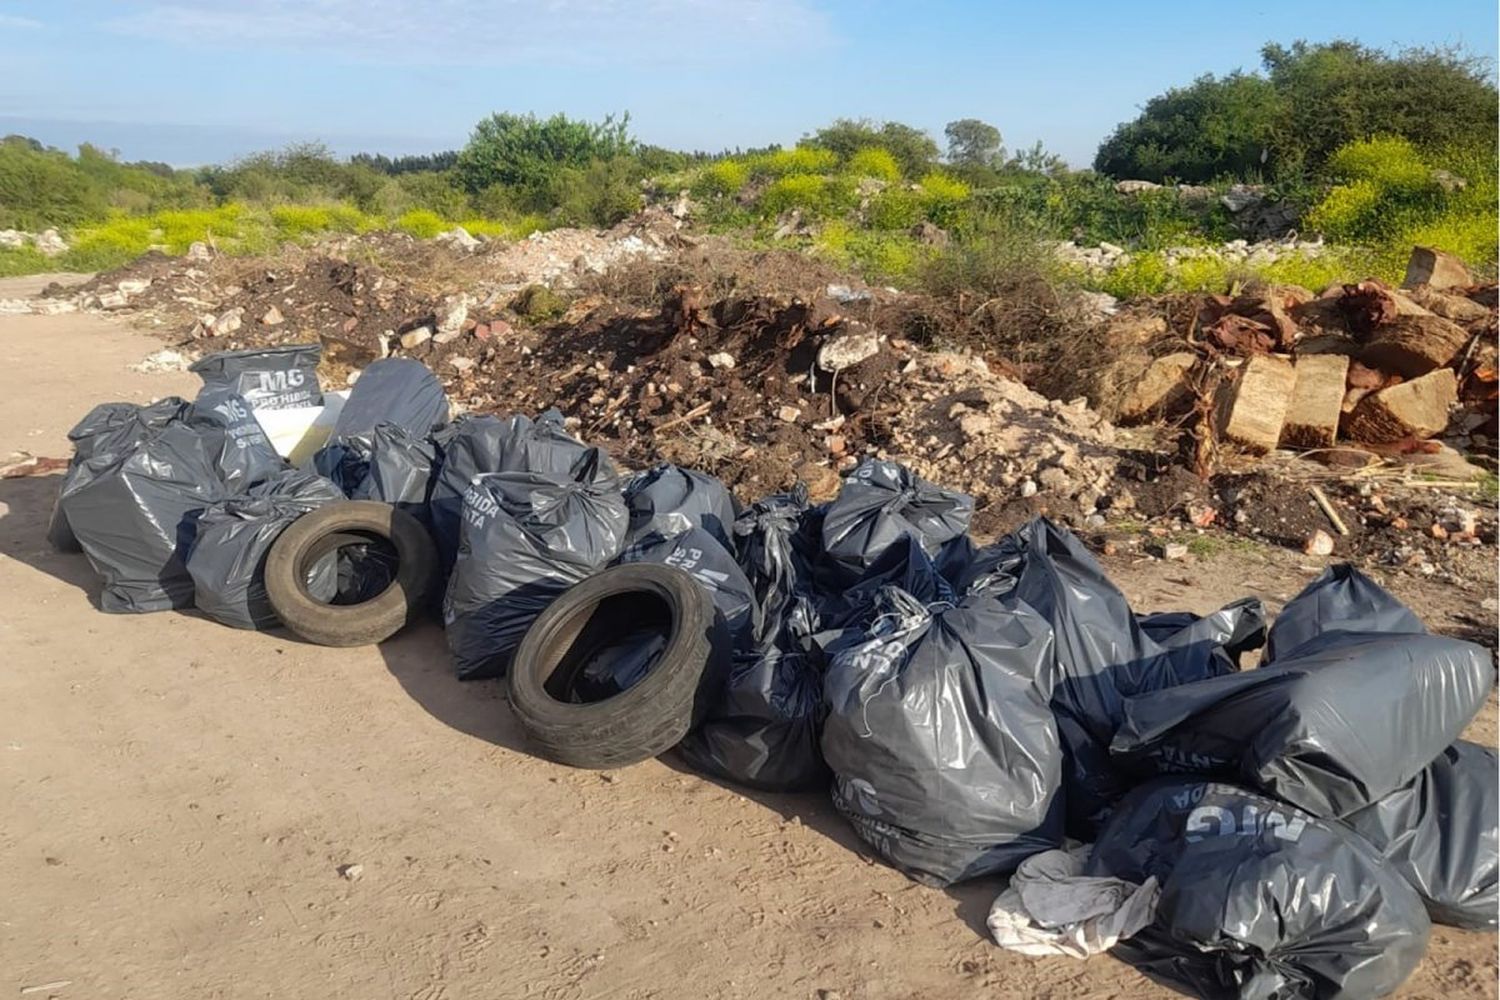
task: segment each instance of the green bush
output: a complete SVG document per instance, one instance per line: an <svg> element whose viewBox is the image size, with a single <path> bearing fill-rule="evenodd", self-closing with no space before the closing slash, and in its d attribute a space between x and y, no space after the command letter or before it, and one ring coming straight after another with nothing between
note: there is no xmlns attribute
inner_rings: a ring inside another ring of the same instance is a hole
<svg viewBox="0 0 1500 1000"><path fill-rule="evenodd" d="M829 203L827 178L810 174L794 174L779 179L772 183L761 196L757 205L764 215L774 217L787 210L797 208L814 215L826 214Z"/></svg>
<svg viewBox="0 0 1500 1000"><path fill-rule="evenodd" d="M746 165L736 160L726 159L707 165L698 175L691 187L692 193L699 197L732 196L738 193L749 181L750 172Z"/></svg>
<svg viewBox="0 0 1500 1000"><path fill-rule="evenodd" d="M562 168L580 168L596 160L608 161L632 153L637 146L629 131L629 114L617 120L611 115L597 123L573 120L560 113L542 121L533 115L498 113L480 121L456 161L455 170L461 183L472 195L497 184L537 190L546 189Z"/></svg>
<svg viewBox="0 0 1500 1000"><path fill-rule="evenodd" d="M931 221L940 226L948 227L956 222L960 211L971 195L968 185L957 179L939 172L932 172L923 177L920 183L920 198L924 214Z"/></svg>
<svg viewBox="0 0 1500 1000"><path fill-rule="evenodd" d="M552 182L552 190L549 200L556 206L555 215L561 224L577 226L611 226L639 210L641 205L640 179L633 161L624 157L606 161L596 161L583 168L568 168L559 171Z"/></svg>
<svg viewBox="0 0 1500 1000"><path fill-rule="evenodd" d="M444 220L434 212L424 209L414 209L403 214L394 221L393 228L418 238L429 239L450 228Z"/></svg>
<svg viewBox="0 0 1500 1000"><path fill-rule="evenodd" d="M868 147L859 150L850 157L845 166L846 172L858 178L870 177L891 183L901 181L901 167L892 153L882 147Z"/></svg>
<svg viewBox="0 0 1500 1000"><path fill-rule="evenodd" d="M877 230L908 230L925 217L927 205L921 194L904 187L892 186L872 197L866 213L866 221L870 228Z"/></svg>
<svg viewBox="0 0 1500 1000"><path fill-rule="evenodd" d="M806 146L798 146L791 149L783 149L751 158L747 164L752 175L773 178L781 178L829 173L837 165L838 157L830 151Z"/></svg>
<svg viewBox="0 0 1500 1000"><path fill-rule="evenodd" d="M19 247L0 247L0 277L8 277L40 273L57 269L57 265L30 245Z"/></svg>

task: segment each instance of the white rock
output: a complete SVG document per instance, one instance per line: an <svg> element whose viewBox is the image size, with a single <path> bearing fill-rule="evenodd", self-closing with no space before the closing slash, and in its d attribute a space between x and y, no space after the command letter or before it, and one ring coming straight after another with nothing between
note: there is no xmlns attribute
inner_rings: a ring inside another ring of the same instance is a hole
<svg viewBox="0 0 1500 1000"><path fill-rule="evenodd" d="M450 359L449 363L452 367L460 372L466 372L475 367L476 363L474 359L466 357L460 356Z"/></svg>
<svg viewBox="0 0 1500 1000"><path fill-rule="evenodd" d="M62 239L57 230L48 228L34 238L35 248L44 255L50 257L58 255L68 251L68 244Z"/></svg>
<svg viewBox="0 0 1500 1000"><path fill-rule="evenodd" d="M186 254L186 259L191 262L196 262L201 263L210 261L213 257L209 247L205 242L199 241L195 241L190 246Z"/></svg>
<svg viewBox="0 0 1500 1000"><path fill-rule="evenodd" d="M103 309L116 309L124 307L128 304L128 299L125 293L118 291L111 291L102 293L98 297L99 307Z"/></svg>
<svg viewBox="0 0 1500 1000"><path fill-rule="evenodd" d="M784 422L793 423L797 421L800 417L800 408L789 405L784 405L778 409L778 418Z"/></svg>
<svg viewBox="0 0 1500 1000"><path fill-rule="evenodd" d="M191 361L189 357L177 351L170 349L163 349L144 357L141 361L129 366L132 371L150 374L167 372L186 371Z"/></svg>
<svg viewBox="0 0 1500 1000"><path fill-rule="evenodd" d="M280 325L285 321L282 313L274 304L267 309L261 318L260 322L264 325L271 326Z"/></svg>
<svg viewBox="0 0 1500 1000"><path fill-rule="evenodd" d="M1332 554L1334 549L1334 541L1331 535L1321 529L1317 529L1307 538L1304 544L1304 550L1305 554L1317 556L1327 556Z"/></svg>
<svg viewBox="0 0 1500 1000"><path fill-rule="evenodd" d="M432 330L424 325L402 334L399 339L400 346L406 350L411 350L432 339Z"/></svg>
<svg viewBox="0 0 1500 1000"><path fill-rule="evenodd" d="M448 243L456 247L470 252L482 245L482 241L474 237L460 225L453 229L438 234L433 238L435 242L441 242Z"/></svg>
<svg viewBox="0 0 1500 1000"><path fill-rule="evenodd" d="M462 332L462 327L467 319L470 306L470 300L468 294L460 294L448 296L439 308L436 331L439 335L452 335L447 338L451 339Z"/></svg>
<svg viewBox="0 0 1500 1000"><path fill-rule="evenodd" d="M1019 488L1020 496L1024 498L1032 497L1036 495L1039 489L1038 484L1033 480L1029 478L1022 481Z"/></svg>
<svg viewBox="0 0 1500 1000"><path fill-rule="evenodd" d="M730 354L726 352L720 352L709 355L707 359L710 366L714 369L733 369L736 365L736 359Z"/></svg>
<svg viewBox="0 0 1500 1000"><path fill-rule="evenodd" d="M210 329L213 335L219 337L227 336L239 330L242 325L244 309L240 307L234 307L223 312L212 322Z"/></svg>
<svg viewBox="0 0 1500 1000"><path fill-rule="evenodd" d="M117 290L127 295L135 295L141 293L151 286L153 280L149 279L126 279L117 283Z"/></svg>
<svg viewBox="0 0 1500 1000"><path fill-rule="evenodd" d="M851 367L876 355L880 350L880 337L875 331L850 324L850 329L827 340L820 347L817 354L817 363L824 371L835 372Z"/></svg>
<svg viewBox="0 0 1500 1000"><path fill-rule="evenodd" d="M28 241L28 234L14 229L7 229L5 230L0 230L0 247L9 248L19 248L25 245Z"/></svg>
<svg viewBox="0 0 1500 1000"><path fill-rule="evenodd" d="M1162 546L1163 558L1176 561L1186 559L1189 552L1187 545L1182 543L1169 543Z"/></svg>

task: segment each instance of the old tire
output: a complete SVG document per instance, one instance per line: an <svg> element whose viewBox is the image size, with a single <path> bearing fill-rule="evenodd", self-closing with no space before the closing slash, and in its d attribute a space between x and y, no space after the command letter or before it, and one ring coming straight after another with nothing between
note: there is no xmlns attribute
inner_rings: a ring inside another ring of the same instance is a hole
<svg viewBox="0 0 1500 1000"><path fill-rule="evenodd" d="M390 505L374 501L347 501L320 507L296 519L277 539L266 558L265 585L269 601L285 627L308 642L331 646L353 646L377 643L400 631L435 584L437 559L434 544L418 520ZM344 544L368 540L373 537L388 540L398 555L396 577L386 589L366 602L344 605L325 604L307 593L307 571L320 558Z"/></svg>
<svg viewBox="0 0 1500 1000"><path fill-rule="evenodd" d="M576 767L598 770L619 767L655 757L678 743L701 717L706 679L721 678L728 669L730 646L728 631L708 592L685 571L664 564L629 564L605 569L563 593L536 619L518 647L509 670L509 693L512 710L541 757ZM586 664L621 635L640 628L659 629L666 645L642 678L627 689L603 700L581 703L568 700L568 694Z"/></svg>

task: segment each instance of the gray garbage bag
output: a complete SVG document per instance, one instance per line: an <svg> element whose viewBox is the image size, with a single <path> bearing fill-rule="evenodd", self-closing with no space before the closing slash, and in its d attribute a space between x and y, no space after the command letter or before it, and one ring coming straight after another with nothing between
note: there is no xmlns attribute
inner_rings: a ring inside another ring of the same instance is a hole
<svg viewBox="0 0 1500 1000"><path fill-rule="evenodd" d="M247 401L235 392L204 389L185 412L184 419L202 438L227 494L238 493L289 468L288 463L281 457L255 417Z"/></svg>
<svg viewBox="0 0 1500 1000"><path fill-rule="evenodd" d="M1341 820L1378 850L1422 897L1433 922L1468 928L1496 928L1500 899L1496 886L1500 878L1500 801L1500 771L1495 750L1465 741L1456 741L1407 784Z"/></svg>
<svg viewBox="0 0 1500 1000"><path fill-rule="evenodd" d="M237 628L265 630L281 624L267 596L264 581L264 564L271 547L282 531L302 514L345 497L334 483L314 474L292 470L258 484L245 494L228 498L206 507L198 519L196 535L184 564L194 583L194 605L216 621ZM325 599L332 598L333 580L326 571L321 574L323 586L310 585L312 591L326 590ZM333 566L332 557L324 561Z"/></svg>
<svg viewBox="0 0 1500 1000"><path fill-rule="evenodd" d="M1172 652L1184 652L1194 661L1199 657L1223 657L1238 670L1243 654L1262 647L1266 641L1266 620L1264 606L1259 598L1247 597L1239 599L1208 615L1201 616L1188 612L1160 612L1140 616L1138 620L1143 632L1165 650Z"/></svg>
<svg viewBox="0 0 1500 1000"><path fill-rule="evenodd" d="M253 407L263 409L282 409L322 405L323 400L316 373L321 355L321 345L313 343L215 353L198 360L188 369L201 377L206 389L214 393L234 393L240 395Z"/></svg>
<svg viewBox="0 0 1500 1000"><path fill-rule="evenodd" d="M750 582L757 601L753 634L758 649L779 643L783 630L791 626L805 636L817 631L816 595L813 568L821 543L821 509L809 506L806 488L800 484L791 492L774 494L752 504L736 518L732 526L738 561Z"/></svg>
<svg viewBox="0 0 1500 1000"><path fill-rule="evenodd" d="M73 453L63 479L48 528L48 541L59 551L82 552L62 510L61 497L79 486L102 464L87 465L90 460L107 455L119 456L133 448L154 430L181 420L189 405L179 397L171 396L146 405L122 402L106 403L96 406L67 433L73 447Z"/></svg>
<svg viewBox="0 0 1500 1000"><path fill-rule="evenodd" d="M389 358L373 362L362 370L339 414L330 437L369 436L379 424L389 424L401 428L414 437L422 437L449 421L449 403L441 383L426 365L411 358Z"/></svg>
<svg viewBox="0 0 1500 1000"><path fill-rule="evenodd" d="M441 470L432 488L429 506L430 526L444 571L450 571L458 550L465 495L472 480L482 473L527 472L574 481L588 475L598 486L609 482L618 491L617 474L606 456L566 434L561 414L551 409L533 420L524 416L462 418L445 430Z"/></svg>
<svg viewBox="0 0 1500 1000"><path fill-rule="evenodd" d="M819 618L825 631L818 638L821 645L835 630L864 629L870 625L878 613L878 597L886 587L895 586L925 605L957 602L957 595L915 536L907 535L888 547L867 566L862 576L840 591L826 595L820 606Z"/></svg>
<svg viewBox="0 0 1500 1000"><path fill-rule="evenodd" d="M417 436L397 425L381 423L371 433L331 439L313 455L312 468L339 486L350 499L375 500L391 504L425 522L428 518L428 503L442 460L441 435Z"/></svg>
<svg viewBox="0 0 1500 1000"><path fill-rule="evenodd" d="M1398 988L1422 959L1431 926L1417 894L1369 844L1347 829L1234 785L1177 779L1151 783L1134 790L1118 805L1095 845L1085 872L1139 883L1154 876L1162 887L1153 923L1111 951L1149 975L1207 1000L1353 1000L1383 996Z"/></svg>
<svg viewBox="0 0 1500 1000"><path fill-rule="evenodd" d="M1426 628L1412 611L1363 573L1347 563L1330 567L1287 603L1275 620L1267 638L1263 661L1270 663L1326 636L1349 633L1362 634L1426 633Z"/></svg>
<svg viewBox="0 0 1500 1000"><path fill-rule="evenodd" d="M754 593L742 570L716 537L702 527L623 550L616 563L653 563L673 566L690 574L711 596L717 613L724 621L733 656L741 655L749 648L755 605ZM574 692L581 702L598 701L624 692L645 676L664 640L658 628L643 630L640 643L616 642L609 657L594 657L574 681ZM707 696L723 690L726 676L706 675L699 684Z"/></svg>
<svg viewBox="0 0 1500 1000"><path fill-rule="evenodd" d="M443 605L447 641L460 679L504 676L511 656L532 622L559 594L610 562L620 551L629 517L615 479L597 480L582 470L578 480L534 472L488 473L475 478L465 497L459 548ZM599 452L593 461L606 461Z"/></svg>
<svg viewBox="0 0 1500 1000"><path fill-rule="evenodd" d="M970 598L957 606L928 606L892 587L883 594L884 609L871 630L831 651L824 684L828 713L822 733L822 751L834 774L833 800L858 834L888 861L920 880L940 886L986 874L1011 872L1027 855L1059 846L1062 840L1061 752L1044 682L1052 654L1052 634L1045 621L1024 606L1007 608L994 601Z"/></svg>
<svg viewBox="0 0 1500 1000"><path fill-rule="evenodd" d="M714 694L703 722L677 746L686 763L702 772L760 790L787 791L826 787L830 776L819 745L823 712L821 657L811 649L811 636L819 628L811 566L818 545L817 513L809 506L805 487L764 498L742 512L733 524L740 562L753 595L753 618L748 645L738 644L729 676Z"/></svg>
<svg viewBox="0 0 1500 1000"><path fill-rule="evenodd" d="M727 551L734 551L729 532L735 520L734 500L726 487L716 478L701 472L663 463L632 477L625 483L624 496L631 515L626 544L627 549L680 535L695 528L705 530Z"/></svg>
<svg viewBox="0 0 1500 1000"><path fill-rule="evenodd" d="M1099 565L1073 534L1039 517L980 553L962 579L968 592L1010 605L1025 604L1049 624L1055 636L1050 695L1065 756L1065 779L1069 833L1080 839L1091 840L1110 805L1134 784L1109 755L1110 742L1123 719L1125 699L1136 694L1172 689L1191 681L1222 675L1235 669L1233 658L1216 654L1213 642L1188 642L1170 649L1154 641ZM1216 634L1212 625L1203 627L1204 634ZM1222 611L1225 623L1236 615Z"/></svg>
<svg viewBox="0 0 1500 1000"><path fill-rule="evenodd" d="M934 486L897 463L868 459L855 468L844 481L837 498L829 506L822 524L823 569L827 572L829 589L836 590L861 578L884 551L907 535L915 538L929 556L935 555L943 544L965 533L973 513L973 498Z"/></svg>
<svg viewBox="0 0 1500 1000"><path fill-rule="evenodd" d="M1410 781L1455 740L1483 703L1494 681L1490 653L1468 642L1422 634L1367 635L1340 633L1336 642L1305 643L1298 653L1252 671L1216 677L1126 699L1123 722L1110 747L1115 757L1139 775L1186 773L1238 781L1322 817L1338 818L1375 802Z"/></svg>
<svg viewBox="0 0 1500 1000"><path fill-rule="evenodd" d="M69 487L61 502L62 511L91 564L104 580L100 607L107 612L144 612L192 606L193 584L183 562L193 538L196 518L202 510L225 495L213 458L206 451L203 436L180 420L153 430L122 455L105 451L84 462L77 484Z"/></svg>

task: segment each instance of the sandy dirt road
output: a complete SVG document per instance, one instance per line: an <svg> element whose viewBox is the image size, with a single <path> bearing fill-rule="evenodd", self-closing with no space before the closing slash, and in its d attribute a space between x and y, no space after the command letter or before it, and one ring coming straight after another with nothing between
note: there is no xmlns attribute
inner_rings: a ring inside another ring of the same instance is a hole
<svg viewBox="0 0 1500 1000"><path fill-rule="evenodd" d="M1116 961L1031 960L1000 951L982 933L997 881L944 892L919 886L867 857L823 796L745 795L658 760L608 775L573 771L528 757L496 683L461 684L451 678L439 631L420 626L378 649L328 650L281 635L235 632L192 614L104 615L94 608L98 587L84 557L53 554L42 537L57 477L0 481L0 965L0 995L63 982L27 996L77 998L331 997L454 1000L461 998L819 998L1046 997L1071 1000L1171 996ZM126 367L159 346L150 336L95 317L0 317L0 453L66 454L65 430L93 403L194 391L191 374L139 375ZM1196 566L1121 567L1120 581L1140 606L1209 608L1248 591L1285 598L1315 572L1301 560L1229 557ZM1436 928L1428 958L1400 995L1437 998L1495 996L1496 937ZM1453 595L1407 588L1400 594L1437 615ZM1470 735L1495 741L1493 703ZM338 874L348 864L363 866L358 881ZM22 288L0 282L0 298Z"/></svg>

